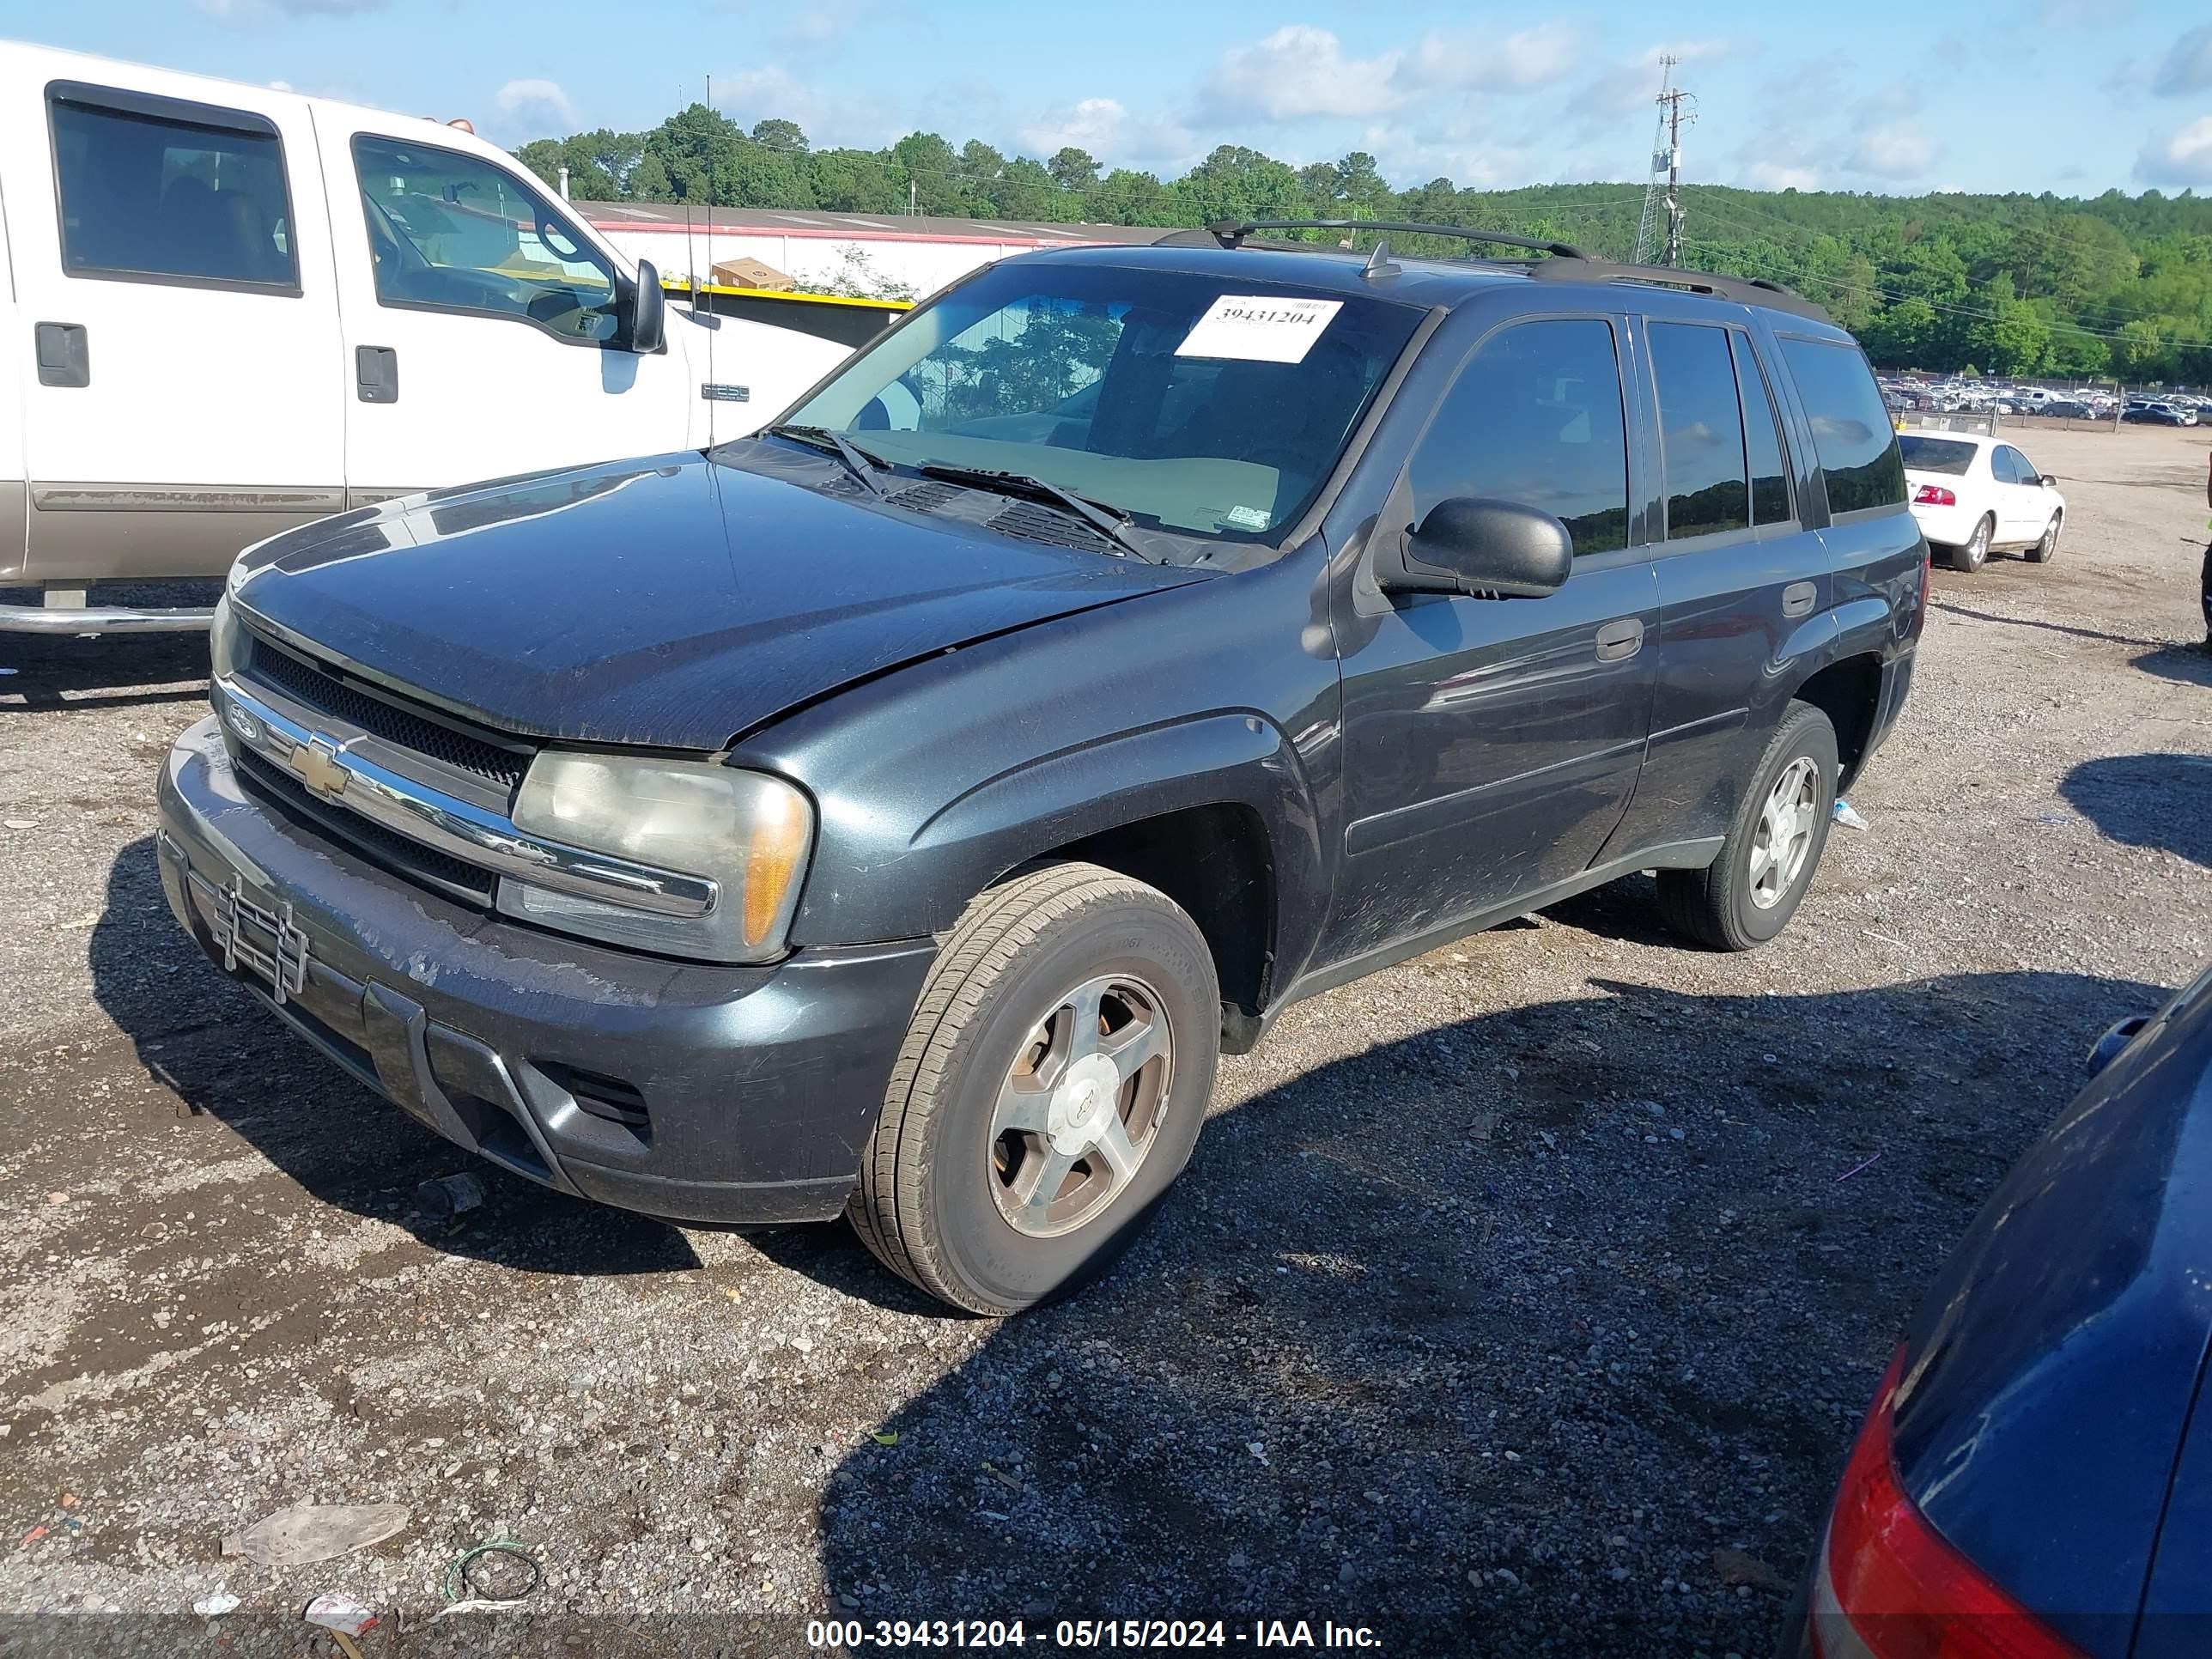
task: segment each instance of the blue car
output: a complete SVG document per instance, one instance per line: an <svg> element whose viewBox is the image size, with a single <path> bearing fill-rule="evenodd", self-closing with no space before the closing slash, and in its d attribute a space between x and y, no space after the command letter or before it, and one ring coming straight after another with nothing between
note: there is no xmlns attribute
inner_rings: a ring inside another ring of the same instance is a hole
<svg viewBox="0 0 2212 1659"><path fill-rule="evenodd" d="M2150 1018L2122 1022L2092 1052L2092 1082L1998 1188L1930 1286L1881 1383L1844 1474L1784 1652L1826 1659L1972 1659L2082 1654L2100 1659L2170 1659L2212 1654L2212 1397L2203 1386L2212 1326L2212 972Z"/></svg>

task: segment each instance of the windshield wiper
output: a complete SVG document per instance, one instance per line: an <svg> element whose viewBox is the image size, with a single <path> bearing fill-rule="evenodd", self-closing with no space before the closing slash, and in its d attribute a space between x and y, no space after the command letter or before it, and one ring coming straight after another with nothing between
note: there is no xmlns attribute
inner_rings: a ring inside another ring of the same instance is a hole
<svg viewBox="0 0 2212 1659"><path fill-rule="evenodd" d="M1030 474L932 462L917 464L915 470L924 476L975 487L1001 495L1035 501L1054 507L1089 525L1131 556L1147 562L1155 562L1130 534L1131 516L1107 504L1094 501Z"/></svg>
<svg viewBox="0 0 2212 1659"><path fill-rule="evenodd" d="M880 500L889 494L881 475L890 471L888 462L851 443L842 433L819 425L805 423L775 423L763 429L766 434L781 437L836 455L864 485Z"/></svg>

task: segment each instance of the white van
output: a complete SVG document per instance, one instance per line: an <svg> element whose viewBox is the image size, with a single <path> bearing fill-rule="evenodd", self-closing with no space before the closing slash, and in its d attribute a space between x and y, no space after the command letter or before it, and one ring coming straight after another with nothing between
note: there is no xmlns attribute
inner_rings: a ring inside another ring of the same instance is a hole
<svg viewBox="0 0 2212 1659"><path fill-rule="evenodd" d="M840 362L848 348L787 329L665 306L653 266L621 256L506 153L458 128L290 94L10 43L0 44L0 586L42 589L42 605L0 606L0 632L155 631L205 626L205 611L89 608L86 592L94 582L219 576L239 549L290 525L416 490L570 464L703 446L753 431Z"/></svg>

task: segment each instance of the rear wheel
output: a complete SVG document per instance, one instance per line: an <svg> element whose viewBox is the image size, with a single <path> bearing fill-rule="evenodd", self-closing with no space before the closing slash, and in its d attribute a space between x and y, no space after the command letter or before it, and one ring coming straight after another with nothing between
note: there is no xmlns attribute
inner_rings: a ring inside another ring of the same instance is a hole
<svg viewBox="0 0 2212 1659"><path fill-rule="evenodd" d="M1793 701L1760 761L1718 856L1705 870L1659 872L1658 895L1662 918L1678 933L1716 950L1746 951L1774 938L1790 920L1809 887L1831 828L1838 765L1835 732L1826 714L1810 705Z"/></svg>
<svg viewBox="0 0 2212 1659"><path fill-rule="evenodd" d="M2025 556L2029 562L2045 563L2054 558L2057 547L2063 514L2054 514L2041 538L2026 551Z"/></svg>
<svg viewBox="0 0 2212 1659"><path fill-rule="evenodd" d="M1218 1056L1219 998L1211 951L1194 922L1158 890L1096 866L1072 862L1033 871L988 890L969 906L931 971L895 1070L848 1217L873 1254L915 1285L968 1312L1003 1316L1065 1294L1102 1271L1131 1243L1188 1158L1202 1122Z"/></svg>
<svg viewBox="0 0 2212 1659"><path fill-rule="evenodd" d="M1994 520L1985 515L1977 525L1966 543L1950 550L1950 564L1954 569L1967 573L1977 572L1984 567L1989 556L1994 530Z"/></svg>

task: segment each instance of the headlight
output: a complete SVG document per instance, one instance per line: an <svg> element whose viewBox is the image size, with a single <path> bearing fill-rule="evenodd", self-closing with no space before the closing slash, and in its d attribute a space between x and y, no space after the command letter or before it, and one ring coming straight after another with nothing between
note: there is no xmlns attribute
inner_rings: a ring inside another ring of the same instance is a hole
<svg viewBox="0 0 2212 1659"><path fill-rule="evenodd" d="M556 891L515 878L501 879L496 900L501 911L557 929L631 947L720 962L761 962L779 955L799 891L813 830L812 808L803 793L778 778L718 765L545 750L532 763L511 815L517 829L544 839L714 882L715 900L702 916L673 916Z"/></svg>
<svg viewBox="0 0 2212 1659"><path fill-rule="evenodd" d="M210 643L212 675L217 678L228 678L234 675L238 666L242 641L231 603L230 593L228 587L215 606L210 622Z"/></svg>

